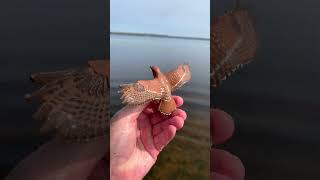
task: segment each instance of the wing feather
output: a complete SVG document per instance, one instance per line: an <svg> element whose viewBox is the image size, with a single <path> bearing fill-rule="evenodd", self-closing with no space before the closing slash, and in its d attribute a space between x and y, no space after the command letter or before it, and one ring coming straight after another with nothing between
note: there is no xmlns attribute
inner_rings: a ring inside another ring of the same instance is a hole
<svg viewBox="0 0 320 180"><path fill-rule="evenodd" d="M91 68L86 68L81 70L76 70L76 73L64 73L57 76L54 75L56 73L48 73L50 76L45 77L49 77L53 74L56 78L50 78L50 81L41 81L43 82L47 82L44 87L28 96L26 97L31 100L37 99L41 99L43 103L38 110L33 116L36 119L45 121L41 130L46 131L57 130L57 135L72 141L88 141L108 134L109 106L109 88L107 78L94 72Z"/></svg>
<svg viewBox="0 0 320 180"><path fill-rule="evenodd" d="M249 63L256 56L257 43L256 30L255 32L254 22L248 11L244 9L240 9L229 12L222 16L216 17L214 18L213 25L211 29L211 65L210 69L211 79L211 84L215 86L219 85L222 80L226 79L226 77L231 75L234 71L243 65Z"/></svg>
<svg viewBox="0 0 320 180"><path fill-rule="evenodd" d="M158 79L153 79L155 80L140 80L135 83L127 84L120 85L120 92L123 93L121 97L123 103L132 104L142 104L149 101L153 100L160 99L162 98L164 94L164 90L160 83Z"/></svg>
<svg viewBox="0 0 320 180"><path fill-rule="evenodd" d="M170 71L164 74L169 82L170 86L171 86L171 90L174 91L179 88L187 82L190 81L191 77L191 73L189 65L185 64L181 65L180 65L175 69Z"/></svg>
<svg viewBox="0 0 320 180"><path fill-rule="evenodd" d="M32 81L41 85L44 85L54 81L58 79L60 79L77 75L80 71L81 73L81 69L68 69L70 70L66 70L51 72L43 72L31 74L30 78Z"/></svg>

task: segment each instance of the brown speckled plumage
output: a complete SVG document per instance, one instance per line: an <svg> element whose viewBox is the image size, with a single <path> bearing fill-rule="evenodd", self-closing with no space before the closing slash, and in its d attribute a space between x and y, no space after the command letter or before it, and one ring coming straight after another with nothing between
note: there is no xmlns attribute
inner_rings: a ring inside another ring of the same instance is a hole
<svg viewBox="0 0 320 180"><path fill-rule="evenodd" d="M36 119L45 121L41 129L44 132L55 130L59 136L71 141L88 141L106 135L109 131L109 79L109 60L98 60L94 61L89 61L88 66L83 68L73 69L62 71L31 74L32 81L42 85L40 89L24 97L28 100L40 100L42 103L39 109L33 116Z"/></svg>
<svg viewBox="0 0 320 180"><path fill-rule="evenodd" d="M139 80L135 83L127 84L120 85L121 90L119 91L124 94L122 94L121 98L124 103L135 105L146 103L155 100L160 100L159 110L161 113L169 115L176 109L176 105L174 101L171 97L171 92L172 92L181 87L187 82L191 79L191 73L189 65L184 64L177 67L177 68L166 73L161 73L159 67L155 66L150 67L152 71L154 78L153 80Z"/></svg>
<svg viewBox="0 0 320 180"><path fill-rule="evenodd" d="M211 85L215 87L221 83L221 81L225 79L229 76L236 70L243 65L249 63L256 56L257 43L256 30L255 32L254 22L252 17L246 9L240 9L240 8L228 12L222 16L214 17L213 21L213 25L211 27L211 66L210 71L211 81Z"/></svg>

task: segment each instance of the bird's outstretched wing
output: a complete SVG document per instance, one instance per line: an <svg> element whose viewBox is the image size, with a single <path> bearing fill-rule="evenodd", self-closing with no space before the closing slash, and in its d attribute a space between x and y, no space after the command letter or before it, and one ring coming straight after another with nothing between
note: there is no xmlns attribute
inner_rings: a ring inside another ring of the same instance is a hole
<svg viewBox="0 0 320 180"><path fill-rule="evenodd" d="M31 81L38 84L43 85L47 84L54 81L55 80L64 78L72 76L73 76L82 71L79 69L69 69L67 70L51 72L45 72L35 73L30 76Z"/></svg>
<svg viewBox="0 0 320 180"><path fill-rule="evenodd" d="M121 97L123 103L131 104L136 105L145 103L153 100L157 100L161 99L164 95L164 89L158 79L155 79L151 80L140 80L135 83L128 84L124 84L120 85L120 90L119 92L123 93Z"/></svg>
<svg viewBox="0 0 320 180"><path fill-rule="evenodd" d="M185 64L181 65L180 65L175 69L170 71L164 74L169 82L171 89L171 91L174 91L182 86L187 82L190 81L191 77L191 73L189 65Z"/></svg>
<svg viewBox="0 0 320 180"><path fill-rule="evenodd" d="M211 29L211 66L210 70L211 76L211 84L215 86L219 85L222 80L226 79L227 76L229 76L236 70L244 64L248 63L254 58L256 54L257 44L257 39L254 25L254 21L247 10L243 9L231 11L222 16L216 17L213 20L213 25Z"/></svg>
<svg viewBox="0 0 320 180"><path fill-rule="evenodd" d="M108 134L109 106L109 88L107 79L108 78L98 74L92 69L90 67L81 69L49 73L41 73L35 74L31 77L36 82L44 84L42 88L30 94L25 95L27 100L39 100L43 103L38 110L33 116L36 119L45 121L41 131L47 131L56 130L58 135L73 141L88 141Z"/></svg>

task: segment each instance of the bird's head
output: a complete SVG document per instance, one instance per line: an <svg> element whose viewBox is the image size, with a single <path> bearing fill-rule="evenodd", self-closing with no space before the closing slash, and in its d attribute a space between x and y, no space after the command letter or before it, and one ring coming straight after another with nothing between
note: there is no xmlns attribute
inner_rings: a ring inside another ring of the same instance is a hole
<svg viewBox="0 0 320 180"><path fill-rule="evenodd" d="M153 74L154 78L155 78L159 76L159 74L161 74L160 68L157 66L150 66L150 68Z"/></svg>

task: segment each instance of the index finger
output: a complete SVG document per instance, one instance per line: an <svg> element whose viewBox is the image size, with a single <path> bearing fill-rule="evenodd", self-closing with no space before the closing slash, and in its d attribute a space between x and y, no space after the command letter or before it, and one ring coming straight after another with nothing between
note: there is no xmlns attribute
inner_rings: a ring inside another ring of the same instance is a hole
<svg viewBox="0 0 320 180"><path fill-rule="evenodd" d="M223 142L230 138L232 136L234 129L234 124L231 116L225 112L221 110L215 109L211 109L210 113L211 123L210 129L212 138L212 143L214 144L218 144Z"/></svg>

